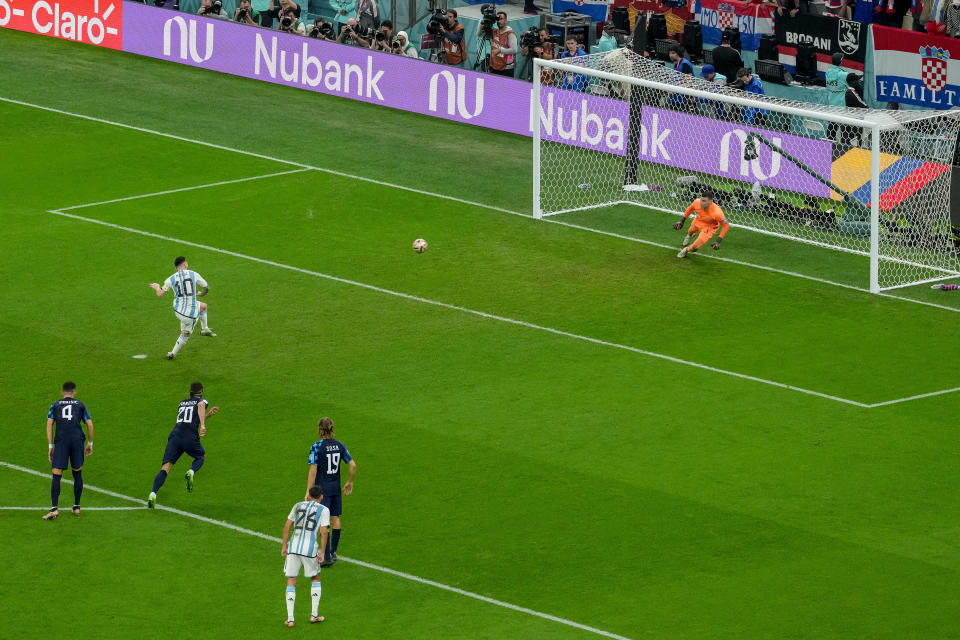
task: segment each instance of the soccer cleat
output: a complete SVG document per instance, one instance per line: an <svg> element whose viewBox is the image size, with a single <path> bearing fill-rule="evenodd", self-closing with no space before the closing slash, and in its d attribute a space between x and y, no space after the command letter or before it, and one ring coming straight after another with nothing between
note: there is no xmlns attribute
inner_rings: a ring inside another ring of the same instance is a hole
<svg viewBox="0 0 960 640"><path fill-rule="evenodd" d="M332 558L330 559L326 559L322 562L320 564L321 567L329 567L333 566L334 562Z"/></svg>
<svg viewBox="0 0 960 640"><path fill-rule="evenodd" d="M687 234L684 238L682 245L684 247L688 246L692 240L692 236L688 235Z"/></svg>
<svg viewBox="0 0 960 640"><path fill-rule="evenodd" d="M153 509L155 506L156 501L157 497L155 493L151 492L148 497L147 504L148 509Z"/></svg>
<svg viewBox="0 0 960 640"><path fill-rule="evenodd" d="M681 259L686 257L688 251L685 247L677 254L677 258Z"/></svg>
<svg viewBox="0 0 960 640"><path fill-rule="evenodd" d="M194 485L193 478L194 480L194 473L193 469L189 469L185 474L186 484L186 488L188 492L192 492Z"/></svg>
<svg viewBox="0 0 960 640"><path fill-rule="evenodd" d="M53 520L58 518L59 513L57 509L52 509L42 516L42 520Z"/></svg>
<svg viewBox="0 0 960 640"><path fill-rule="evenodd" d="M209 329L203 330L201 331L201 335L204 336L212 337L216 337L217 334L212 331L212 330L208 328Z"/></svg>
<svg viewBox="0 0 960 640"><path fill-rule="evenodd" d="M289 628L295 627L294 626L295 624L293 620L286 620L284 624Z"/></svg>
<svg viewBox="0 0 960 640"><path fill-rule="evenodd" d="M81 513L79 505L74 505L72 508L72 514L75 516L80 516Z"/></svg>
<svg viewBox="0 0 960 640"><path fill-rule="evenodd" d="M310 623L319 623L324 621L326 619L322 616L315 616L311 615L310 619Z"/></svg>
<svg viewBox="0 0 960 640"><path fill-rule="evenodd" d="M170 360L174 359L175 355L172 351L167 353L167 359Z"/></svg>
<svg viewBox="0 0 960 640"><path fill-rule="evenodd" d="M336 562L338 558L336 552L331 552L331 560L332 562Z"/></svg>

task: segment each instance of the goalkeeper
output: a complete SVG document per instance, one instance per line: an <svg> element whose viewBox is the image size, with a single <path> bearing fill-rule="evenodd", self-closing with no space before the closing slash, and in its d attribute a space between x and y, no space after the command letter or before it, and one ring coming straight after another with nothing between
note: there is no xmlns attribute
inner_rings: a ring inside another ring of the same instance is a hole
<svg viewBox="0 0 960 640"><path fill-rule="evenodd" d="M692 203L683 214L683 219L672 226L676 230L681 230L686 219L693 215L694 219L684 239L681 251L677 254L677 258L685 258L688 252L696 252L704 245L720 230L719 234L712 246L713 250L718 250L723 239L730 227L729 223L720 207L713 200L713 193L708 190L704 190L699 198ZM693 240L693 236L699 232L697 238ZM692 246L688 246L692 240Z"/></svg>

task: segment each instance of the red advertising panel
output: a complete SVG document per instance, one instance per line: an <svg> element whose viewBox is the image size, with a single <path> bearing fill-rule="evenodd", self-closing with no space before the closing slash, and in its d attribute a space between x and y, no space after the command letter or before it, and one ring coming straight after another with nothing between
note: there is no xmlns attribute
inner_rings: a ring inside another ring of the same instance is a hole
<svg viewBox="0 0 960 640"><path fill-rule="evenodd" d="M0 28L7 28L114 49L122 50L122 24L123 0L0 0Z"/></svg>

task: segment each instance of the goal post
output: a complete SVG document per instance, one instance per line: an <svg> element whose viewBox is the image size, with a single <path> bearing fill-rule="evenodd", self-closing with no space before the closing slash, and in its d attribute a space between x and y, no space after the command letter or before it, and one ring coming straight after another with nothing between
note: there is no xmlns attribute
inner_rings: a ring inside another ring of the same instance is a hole
<svg viewBox="0 0 960 640"><path fill-rule="evenodd" d="M839 108L758 95L682 74L624 48L614 51L556 60L535 59L530 116L533 136L533 211L536 218L627 206L643 207L631 220L650 223L659 212L680 214L703 189L709 189L734 226L859 257L850 278L873 292L960 276L955 236L950 225L950 183L960 112L896 111Z"/></svg>

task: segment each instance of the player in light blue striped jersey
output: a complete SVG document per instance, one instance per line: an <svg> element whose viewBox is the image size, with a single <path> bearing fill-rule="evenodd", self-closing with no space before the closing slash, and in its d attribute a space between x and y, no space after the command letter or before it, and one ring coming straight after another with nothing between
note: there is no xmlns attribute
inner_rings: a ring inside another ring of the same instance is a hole
<svg viewBox="0 0 960 640"><path fill-rule="evenodd" d="M174 262L176 270L174 274L167 278L162 286L157 283L151 283L150 287L155 291L158 297L162 297L171 288L174 292L173 309L180 322L181 332L172 350L167 355L167 359L173 359L187 341L195 327L197 320L201 323L201 335L212 337L217 335L208 327L207 312L207 303L197 301L197 297L203 297L209 292L209 287L206 281L195 271L190 270L185 257L179 255Z"/></svg>
<svg viewBox="0 0 960 640"><path fill-rule="evenodd" d="M287 579L286 595L287 615L286 626L293 628L297 578L302 566L305 577L311 579L311 623L323 622L324 617L317 614L321 595L320 569L318 555L323 553L327 540L330 521L329 509L321 504L323 497L321 488L313 485L308 492L307 499L294 505L289 514L283 532L281 553L285 558L284 572ZM319 531L321 540L316 540Z"/></svg>

